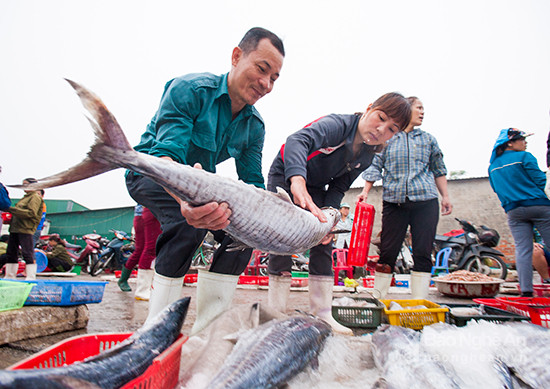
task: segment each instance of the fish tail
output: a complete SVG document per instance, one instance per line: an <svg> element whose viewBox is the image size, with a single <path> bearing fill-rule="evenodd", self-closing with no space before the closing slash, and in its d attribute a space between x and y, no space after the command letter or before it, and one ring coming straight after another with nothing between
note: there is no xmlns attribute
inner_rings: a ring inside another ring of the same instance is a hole
<svg viewBox="0 0 550 389"><path fill-rule="evenodd" d="M65 79L75 90L80 98L83 105L91 115L91 118L88 118L94 130L96 137L96 142L92 148L98 145L105 145L122 151L131 150L132 148L116 119L113 114L109 111L99 97L81 85L69 79Z"/></svg>
<svg viewBox="0 0 550 389"><path fill-rule="evenodd" d="M120 165L113 164L108 158L101 158L103 149L113 149L121 151L133 151L131 146L117 121L114 116L106 107L99 97L81 85L69 79L64 79L71 85L78 95L84 107L90 115L88 119L95 133L95 141L90 151L85 159L75 166L60 173L47 177L39 179L36 183L20 185L8 185L12 187L33 190L48 188L62 185L86 179L118 168Z"/></svg>

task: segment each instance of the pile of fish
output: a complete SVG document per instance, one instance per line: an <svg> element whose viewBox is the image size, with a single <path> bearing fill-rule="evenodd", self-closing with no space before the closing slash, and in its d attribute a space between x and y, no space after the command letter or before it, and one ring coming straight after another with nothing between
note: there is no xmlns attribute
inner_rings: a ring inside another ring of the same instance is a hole
<svg viewBox="0 0 550 389"><path fill-rule="evenodd" d="M286 192L279 188L278 193L269 192L230 178L222 177L202 170L138 152L133 150L115 118L96 95L75 82L67 80L76 91L85 107L91 115L89 119L96 136L96 141L88 155L81 163L68 170L40 180L36 183L24 185L9 185L15 187L32 190L42 189L67 184L98 175L111 170L122 167L148 177L177 196L193 205L202 205L210 202L227 203L232 212L229 226L224 229L236 242L235 248L252 247L264 252L281 255L289 255L302 252L320 243L341 218L338 210L330 208L323 210L328 222L322 223L311 213L294 205Z"/></svg>
<svg viewBox="0 0 550 389"><path fill-rule="evenodd" d="M116 346L94 357L89 358L81 362L62 367L41 369L7 370L0 370L0 388L22 388L44 389L67 388L118 388L144 373L151 364L153 360L172 344L179 336L189 305L190 298L185 298L177 301L168 306L153 319L143 326L127 339Z"/></svg>
<svg viewBox="0 0 550 389"><path fill-rule="evenodd" d="M527 323L503 323L499 324L483 321L470 321L466 327L458 327L443 323L427 326L420 332L397 326L385 326L380 328L372 335L373 355L381 376L374 386L376 388L459 388L469 389L486 388L492 389L511 388L550 388L550 354L547 349L550 344L550 330Z"/></svg>
<svg viewBox="0 0 550 389"><path fill-rule="evenodd" d="M285 383L316 359L327 337L332 333L331 328L325 321L309 316L297 316L278 320L274 320L242 334L231 353L217 374L206 387L214 389L249 389L276 388Z"/></svg>

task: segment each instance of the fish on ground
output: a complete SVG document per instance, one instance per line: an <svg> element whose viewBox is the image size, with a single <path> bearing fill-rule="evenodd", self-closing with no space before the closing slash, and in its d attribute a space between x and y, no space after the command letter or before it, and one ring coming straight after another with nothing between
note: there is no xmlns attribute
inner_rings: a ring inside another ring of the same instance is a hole
<svg viewBox="0 0 550 389"><path fill-rule="evenodd" d="M458 389L462 387L460 379L449 366L443 364L421 348L421 333L408 328L397 326L383 325L376 330L372 337L374 359L381 374L381 379L375 383L374 388L396 389L401 388L417 389L439 388Z"/></svg>
<svg viewBox="0 0 550 389"><path fill-rule="evenodd" d="M463 378L463 389L476 389L480 387L489 389L512 388L550 388L550 372L548 368L550 361L548 346L550 342L550 331L543 327L523 322L516 322L494 323L486 321L472 321L462 328L442 323L424 328L422 335L422 345L428 352L452 365L456 373Z"/></svg>
<svg viewBox="0 0 550 389"><path fill-rule="evenodd" d="M270 308L266 305L257 302L250 304L241 304L224 312L204 329L188 339L183 345L180 368L179 383L183 388L194 389L201 389L206 388L214 373L219 370L235 345L235 335L257 327L262 324L272 320L287 317L282 313Z"/></svg>
<svg viewBox="0 0 550 389"><path fill-rule="evenodd" d="M288 318L270 321L242 334L224 364L207 387L213 389L232 389L277 388L284 384L315 360L322 348L328 336L332 333L331 328L327 323L314 317L306 316L295 316Z"/></svg>
<svg viewBox="0 0 550 389"><path fill-rule="evenodd" d="M127 339L116 346L94 357L67 366L42 369L0 370L0 389L9 388L15 389L24 388L42 389L79 387L86 388L118 388L144 373L155 358L176 341L180 333L189 305L190 297L179 300L169 305L152 320L148 322Z"/></svg>
<svg viewBox="0 0 550 389"><path fill-rule="evenodd" d="M89 120L95 132L96 141L85 159L79 164L70 169L55 175L41 179L36 183L28 185L10 185L13 187L34 190L58 186L88 178L121 167L150 178L177 196L193 205L202 205L210 202L227 203L232 212L229 226L224 229L236 242L236 247L251 247L266 252L279 255L289 255L306 250L318 244L329 234L340 218L339 210L330 208L322 210L329 222L322 223L311 213L294 205L286 192L279 188L278 193L269 192L230 178L221 177L206 171L138 152L133 150L116 120L97 96L77 83L67 80L77 93L91 116Z"/></svg>

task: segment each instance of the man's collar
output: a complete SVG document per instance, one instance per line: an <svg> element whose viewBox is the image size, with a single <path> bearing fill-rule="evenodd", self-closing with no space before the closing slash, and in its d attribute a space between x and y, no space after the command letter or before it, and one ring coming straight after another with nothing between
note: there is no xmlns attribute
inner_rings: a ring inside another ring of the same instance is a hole
<svg viewBox="0 0 550 389"><path fill-rule="evenodd" d="M223 75L222 76L221 82L217 90L216 99L220 97L225 94L229 97L228 88L228 82L227 84L228 74L230 73L227 73Z"/></svg>

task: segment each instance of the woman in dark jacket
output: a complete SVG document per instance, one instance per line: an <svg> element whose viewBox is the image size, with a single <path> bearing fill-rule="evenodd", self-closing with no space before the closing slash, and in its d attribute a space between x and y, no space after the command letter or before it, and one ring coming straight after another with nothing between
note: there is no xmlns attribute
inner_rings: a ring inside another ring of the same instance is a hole
<svg viewBox="0 0 550 389"><path fill-rule="evenodd" d="M319 207L332 207L338 209L344 194L361 172L369 166L376 152L380 151L392 136L406 127L411 117L410 105L400 93L388 93L371 104L364 113L348 115L333 114L320 118L294 134L290 135L272 164L268 177L268 190L276 192L278 187L287 191L291 196L295 204L312 212L322 222L327 222ZM309 275L309 291L311 312L331 324L334 331L351 335L352 331L333 320L331 312L333 283L332 252L332 240L329 236L326 241L310 250ZM270 255L268 268L269 276L269 286L268 301L271 308L285 312L290 288L292 259L288 256Z"/></svg>
<svg viewBox="0 0 550 389"><path fill-rule="evenodd" d="M71 258L67 252L64 241L57 236L53 236L49 238L49 244L52 249L51 251L46 253L48 261L48 268L53 271L62 272L67 272L73 267L73 263Z"/></svg>

